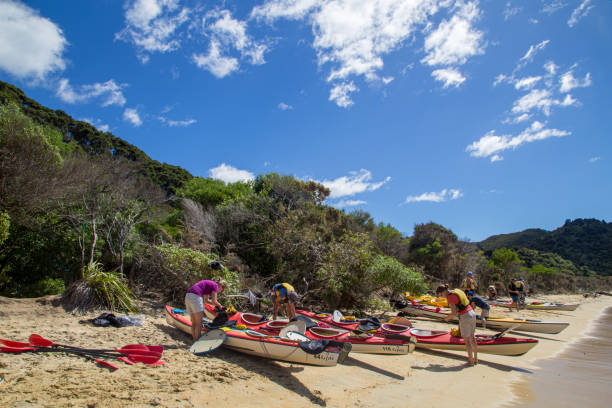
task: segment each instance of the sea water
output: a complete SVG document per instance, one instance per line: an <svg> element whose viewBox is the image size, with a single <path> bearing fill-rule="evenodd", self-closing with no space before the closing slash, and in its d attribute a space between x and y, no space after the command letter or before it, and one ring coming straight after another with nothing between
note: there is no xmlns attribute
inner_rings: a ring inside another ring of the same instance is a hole
<svg viewBox="0 0 612 408"><path fill-rule="evenodd" d="M529 374L524 374L522 382L512 385L512 390L516 398L505 407L552 407L557 408L612 407L612 307L608 307L594 323L584 337L571 344L559 354L553 358L536 361L538 369Z"/></svg>

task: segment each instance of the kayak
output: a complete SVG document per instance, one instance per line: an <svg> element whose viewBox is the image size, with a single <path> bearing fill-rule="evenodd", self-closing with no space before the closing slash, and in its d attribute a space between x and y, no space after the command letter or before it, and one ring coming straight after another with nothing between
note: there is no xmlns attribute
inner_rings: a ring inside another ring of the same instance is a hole
<svg viewBox="0 0 612 408"><path fill-rule="evenodd" d="M333 314L325 313L318 313L303 309L296 309L296 313L329 325L351 331L365 331L359 327L365 319L358 319L348 316L343 319L335 319ZM402 324L397 324L390 322L381 323L380 327L372 333L378 336L397 335L405 335L409 336L410 334L409 330L411 326Z"/></svg>
<svg viewBox="0 0 612 408"><path fill-rule="evenodd" d="M423 304L431 306L444 307L448 307L448 302L446 298L442 298L429 295L416 296L412 296L406 293L406 298L411 301L414 301L420 304Z"/></svg>
<svg viewBox="0 0 612 408"><path fill-rule="evenodd" d="M389 323L382 323L380 329L376 334L390 333L397 333L407 336L413 336L417 338L416 347L418 348L448 350L466 350L464 340L459 337L452 336L449 331L436 331L412 328L408 326ZM496 336L476 335L478 351L483 353L505 355L520 355L525 353L535 346L539 342L534 339L508 337L502 336ZM324 313L316 313L308 311L299 308L296 312L328 324L350 330L355 330L361 320L357 322L341 322L334 319L332 314ZM353 345L353 351L355 351L355 345Z"/></svg>
<svg viewBox="0 0 612 408"><path fill-rule="evenodd" d="M523 355L538 344L538 339L508 337L504 336L500 337L480 335L476 335L477 349L478 353L482 353L513 356ZM441 331L425 330L412 328L410 332L418 338L417 347L427 349L463 351L467 350L466 349L464 338L452 336L449 331Z"/></svg>
<svg viewBox="0 0 612 408"><path fill-rule="evenodd" d="M531 310L548 310L569 311L573 311L577 309L580 303L563 303L541 302L527 302L520 307ZM486 300L490 304L496 306L511 308L515 308L516 306L511 304L513 303L511 302L495 300Z"/></svg>
<svg viewBox="0 0 612 408"><path fill-rule="evenodd" d="M551 334L555 334L559 333L569 326L569 323L563 322L551 322L527 319L499 318L492 318L490 317L486 319L486 327L497 330L503 330L512 327L517 331L531 332ZM419 305L406 304L401 307L396 304L396 308L404 312L414 316L426 317L440 320L448 316L451 312L437 308ZM477 316L478 322L482 326L480 316ZM454 319L455 323L458 320Z"/></svg>
<svg viewBox="0 0 612 408"><path fill-rule="evenodd" d="M298 341L273 336L251 329L244 330L223 328L227 337L223 346L227 348L247 354L270 359L320 366L335 366L338 362L341 351L339 348L330 346L318 354L314 354L306 353L299 345ZM188 315L176 312L171 306L165 306L166 317L166 321L171 325L181 330L186 333L191 334L191 321Z"/></svg>
<svg viewBox="0 0 612 408"><path fill-rule="evenodd" d="M415 350L415 346L416 338L411 337L409 333L403 339L393 339L382 336L377 336L367 333L361 333L357 335L353 332L347 329L342 330L326 326L324 327L313 327L307 328L303 334L310 339L324 339L342 342L351 343L352 347L350 351L356 353L379 354L407 354ZM264 316L255 314L239 312L238 311L229 316L229 320L235 320L237 325L242 324L248 328L271 334L277 335L279 331L289 323L287 320L265 320ZM214 319L217 314L214 307L205 304L206 314ZM397 330L393 333L405 332L406 326L401 326L401 330Z"/></svg>

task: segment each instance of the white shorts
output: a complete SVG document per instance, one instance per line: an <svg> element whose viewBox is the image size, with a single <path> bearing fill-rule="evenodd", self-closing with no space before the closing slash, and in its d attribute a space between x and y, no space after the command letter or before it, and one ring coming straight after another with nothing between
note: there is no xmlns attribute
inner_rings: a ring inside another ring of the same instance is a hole
<svg viewBox="0 0 612 408"><path fill-rule="evenodd" d="M476 324L476 315L472 309L463 315L459 315L459 327L462 337L464 338L472 336L475 334Z"/></svg>
<svg viewBox="0 0 612 408"><path fill-rule="evenodd" d="M187 293L185 297L185 302L186 310L189 314L193 314L199 312L204 312L204 303L202 297L194 293Z"/></svg>

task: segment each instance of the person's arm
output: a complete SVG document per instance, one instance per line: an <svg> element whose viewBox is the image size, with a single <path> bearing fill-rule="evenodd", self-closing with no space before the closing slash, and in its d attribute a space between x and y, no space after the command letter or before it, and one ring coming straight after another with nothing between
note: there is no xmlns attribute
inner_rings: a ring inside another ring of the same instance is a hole
<svg viewBox="0 0 612 408"><path fill-rule="evenodd" d="M211 296L212 300L212 304L213 304L220 309L224 309L224 308L217 300L217 292L213 291L210 296Z"/></svg>
<svg viewBox="0 0 612 408"><path fill-rule="evenodd" d="M449 303L449 306L451 310L451 314L443 319L443 320L447 322L452 319L456 316L456 305L453 303Z"/></svg>
<svg viewBox="0 0 612 408"><path fill-rule="evenodd" d="M280 303L280 298L277 296L276 295L274 299L273 314L273 320L276 320Z"/></svg>

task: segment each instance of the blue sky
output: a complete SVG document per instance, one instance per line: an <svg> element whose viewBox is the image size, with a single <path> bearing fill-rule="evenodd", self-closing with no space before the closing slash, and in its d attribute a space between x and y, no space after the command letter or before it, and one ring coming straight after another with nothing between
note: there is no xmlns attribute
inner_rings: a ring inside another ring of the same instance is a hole
<svg viewBox="0 0 612 408"><path fill-rule="evenodd" d="M127 140L157 160L185 167L194 175L230 181L251 179L259 173L276 172L323 183L332 190L327 204L348 210L367 210L377 222L386 222L410 236L416 223L433 221L453 230L459 237L478 242L490 235L532 228L554 229L570 218L612 219L612 132L610 127L612 55L612 0L300 0L212 1L160 0L33 1L0 0L0 79L20 86L31 98Z"/></svg>

